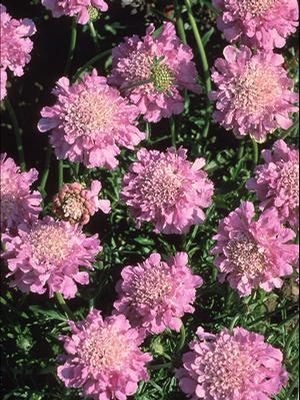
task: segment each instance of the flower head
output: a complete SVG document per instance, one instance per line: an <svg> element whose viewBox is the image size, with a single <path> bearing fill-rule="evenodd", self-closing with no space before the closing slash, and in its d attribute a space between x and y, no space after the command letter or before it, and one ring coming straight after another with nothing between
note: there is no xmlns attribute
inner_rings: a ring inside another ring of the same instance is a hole
<svg viewBox="0 0 300 400"><path fill-rule="evenodd" d="M44 107L41 112L42 118L39 122L38 127L41 132L52 130L50 140L55 150L56 156L60 159L67 158L73 162L81 162L89 168L100 167L115 168L118 163L116 157L120 152L120 146L132 149L146 136L137 127L137 118L139 114L137 107L133 105L129 105L127 100L123 99L117 90L107 85L106 78L97 75L96 69L90 74L86 74L80 83L70 84L69 80L64 77L59 80L53 92L57 97L57 103L51 107Z"/></svg>
<svg viewBox="0 0 300 400"><path fill-rule="evenodd" d="M91 237L87 237L83 234L78 226L74 226L65 221L55 221L50 217L46 217L42 220L38 220L30 226L28 225L20 225L18 231L18 235L3 235L3 239L6 247L4 254L10 271L7 276L13 276L12 285L27 293L31 292L42 294L46 291L46 285L49 290L49 296L52 297L55 292L59 292L66 298L74 298L77 292L77 283L84 285L89 284L89 277L88 273L84 271L80 271L80 266L88 269L92 269L92 264L97 254L102 250L97 234Z"/></svg>
<svg viewBox="0 0 300 400"><path fill-rule="evenodd" d="M60 338L64 341L64 347L67 354L61 358L65 363L58 367L57 374L67 387L82 388L84 395L96 400L126 400L127 396L133 395L137 390L139 381L150 379L145 366L153 358L147 353L143 353L139 347L143 341L143 337L137 329L133 329L123 315L114 316L103 319L100 312L92 309L85 321L79 323L69 322L72 332L71 336L64 336Z"/></svg>
<svg viewBox="0 0 300 400"><path fill-rule="evenodd" d="M80 183L65 184L60 190L53 200L53 212L61 219L68 221L72 224L78 224L84 225L88 223L90 219L99 209L106 214L110 212L110 200L99 200L98 196L102 186L100 181L93 181L89 190L84 188Z"/></svg>
<svg viewBox="0 0 300 400"><path fill-rule="evenodd" d="M260 201L260 209L264 210L271 207L275 207L277 209L279 216L283 222L287 222L292 226L298 227L299 221L299 151L290 147L282 140L277 140L273 146L272 150L263 150L262 153L265 163L256 167L255 172L255 178L250 179L246 185L248 189L255 191Z"/></svg>
<svg viewBox="0 0 300 400"><path fill-rule="evenodd" d="M37 180L38 176L37 170L33 168L28 172L21 172L19 167L17 166L12 158L7 158L7 155L4 153L0 155L0 168L1 172L0 177L1 217L1 232L4 232L7 228L11 232L15 232L19 224L24 223L28 223L38 218L38 215L41 210L41 206L42 198L39 192L30 190L31 185Z"/></svg>
<svg viewBox="0 0 300 400"><path fill-rule="evenodd" d="M186 150L182 148L178 150L171 148L164 153L154 150L147 151L144 147L137 154L138 161L132 164L128 173L124 176L123 189L121 195L129 208L133 217L137 220L138 226L144 221L151 221L155 226L155 231L169 234L174 233L179 234L187 232L191 225L202 223L205 219L205 215L202 209L209 207L212 202L213 188L213 183L209 180L206 172L201 169L205 164L205 160L201 157L193 163L187 160Z"/></svg>
<svg viewBox="0 0 300 400"><path fill-rule="evenodd" d="M183 368L179 369L176 374L179 379L181 390L193 400L203 399L208 400L247 400L260 399L269 400L279 393L288 382L288 375L282 364L283 357L282 352L265 342L263 336L238 327L231 332L226 329L216 335L205 333L202 328L198 328L197 334L199 338L190 344L191 351L183 355Z"/></svg>
<svg viewBox="0 0 300 400"><path fill-rule="evenodd" d="M66 15L72 17L76 17L79 24L85 24L90 21L94 20L96 15L100 14L100 12L106 12L108 8L108 4L103 0L46 0L42 0L42 4L48 9L50 10L55 18L61 17L62 15Z"/></svg>
<svg viewBox="0 0 300 400"><path fill-rule="evenodd" d="M7 79L7 74L5 69L4 68L0 68L0 101L1 101L6 97L7 93L6 87Z"/></svg>
<svg viewBox="0 0 300 400"><path fill-rule="evenodd" d="M113 50L113 67L112 74L109 81L118 87L125 93L133 104L136 104L146 120L150 122L156 122L165 117L169 118L173 114L178 114L183 111L184 101L179 91L186 89L199 93L199 88L196 83L197 73L193 60L193 54L190 47L181 43L179 39L176 35L175 28L172 23L165 23L161 32L157 37L153 35L155 30L154 25L150 25L145 35L141 40L137 35L130 38Z"/></svg>
<svg viewBox="0 0 300 400"><path fill-rule="evenodd" d="M119 294L119 300L113 304L118 313L123 314L127 317L133 326L142 327L148 332L157 334L162 332L167 328L173 329L179 331L182 324L181 318L186 312L193 313L195 308L192 305L195 300L196 292L196 288L201 286L204 280L199 276L193 275L188 265L188 257L186 253L177 253L175 257L170 258L167 262L162 261L159 254L154 253L144 262L135 266L128 266L122 270L122 278L117 285L117 290Z"/></svg>
<svg viewBox="0 0 300 400"><path fill-rule="evenodd" d="M214 263L221 272L220 279L221 282L227 280L232 288L237 289L242 297L250 294L252 289L260 287L268 292L275 288L281 287L282 283L281 277L292 274L293 270L292 265L297 262L298 254L299 250L297 245L290 243L295 237L295 233L290 229L284 227L279 220L277 210L273 208L265 211L256 222L254 219L255 213L254 205L249 202L242 202L241 206L231 213L219 223L218 233L214 238L217 242L216 246L213 248L212 253L218 255Z"/></svg>
<svg viewBox="0 0 300 400"><path fill-rule="evenodd" d="M216 101L216 110L214 114L215 120L228 130L232 129L235 135L240 138L248 134L259 143L265 141L268 133L272 133L278 128L287 129L293 124L289 114L298 110L294 105L298 99L298 95L290 90L293 86L293 81L288 78L286 70L282 66L284 60L281 55L263 51L253 55L248 47L243 46L239 49L228 45L224 50L224 58L217 59L213 70L212 78L218 89L210 94L211 99Z"/></svg>
<svg viewBox="0 0 300 400"><path fill-rule="evenodd" d="M261 48L270 50L275 47L280 48L284 47L287 37L294 33L298 24L298 4L297 0L213 0L213 4L222 11L218 19L218 28L223 31L226 39L230 42L240 42L251 47Z"/></svg>

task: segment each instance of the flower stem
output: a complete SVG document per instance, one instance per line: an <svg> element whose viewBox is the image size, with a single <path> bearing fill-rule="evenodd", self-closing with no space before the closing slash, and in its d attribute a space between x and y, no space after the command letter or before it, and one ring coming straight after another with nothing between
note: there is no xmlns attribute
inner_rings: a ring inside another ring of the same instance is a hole
<svg viewBox="0 0 300 400"><path fill-rule="evenodd" d="M165 363L156 365L150 365L148 366L149 370L159 370L165 368L170 368L172 367L172 363L170 362Z"/></svg>
<svg viewBox="0 0 300 400"><path fill-rule="evenodd" d="M253 139L252 138L253 152L253 169L255 168L258 162L259 157L258 152L258 146L257 142Z"/></svg>
<svg viewBox="0 0 300 400"><path fill-rule="evenodd" d="M73 312L72 312L61 294L62 293L56 292L55 295L55 297L58 303L65 313L71 320L75 321L75 318Z"/></svg>
<svg viewBox="0 0 300 400"><path fill-rule="evenodd" d="M48 144L48 145L45 158L45 166L42 177L41 182L39 186L39 189L44 198L45 196L45 188L48 178L49 174L50 164L51 158L52 148L50 144Z"/></svg>
<svg viewBox="0 0 300 400"><path fill-rule="evenodd" d="M172 145L175 149L176 147L176 141L177 143L176 136L176 129L175 120L172 116L169 121L170 122L171 136Z"/></svg>
<svg viewBox="0 0 300 400"><path fill-rule="evenodd" d="M73 60L76 46L77 36L77 23L75 17L72 22L71 31L70 43L67 61L64 70L64 75L67 75L69 71L71 64Z"/></svg>
<svg viewBox="0 0 300 400"><path fill-rule="evenodd" d="M74 75L72 80L75 81L79 78L82 73L89 67L94 64L99 60L111 54L111 49L110 49L98 54L92 58L81 67L80 67Z"/></svg>
<svg viewBox="0 0 300 400"><path fill-rule="evenodd" d="M178 0L176 0L174 1L175 5L175 10L176 24L179 36L184 44L187 44L187 40L186 33L185 33L183 20L181 14L180 6L179 5Z"/></svg>
<svg viewBox="0 0 300 400"><path fill-rule="evenodd" d="M10 102L6 96L5 103L5 105L10 117L12 123L16 141L19 159L19 162L21 170L24 171L26 170L26 165L25 161L23 145L22 140L22 136L21 132L15 112Z"/></svg>
<svg viewBox="0 0 300 400"><path fill-rule="evenodd" d="M91 36L96 47L98 47L98 40L97 33L94 26L92 21L89 21L88 23L90 31Z"/></svg>
<svg viewBox="0 0 300 400"><path fill-rule="evenodd" d="M182 324L180 331L180 336L179 343L177 349L177 353L179 353L183 348L185 344L186 337L186 333L184 325Z"/></svg>
<svg viewBox="0 0 300 400"><path fill-rule="evenodd" d="M58 165L58 191L61 188L64 182L63 171L64 165L63 160L59 160Z"/></svg>

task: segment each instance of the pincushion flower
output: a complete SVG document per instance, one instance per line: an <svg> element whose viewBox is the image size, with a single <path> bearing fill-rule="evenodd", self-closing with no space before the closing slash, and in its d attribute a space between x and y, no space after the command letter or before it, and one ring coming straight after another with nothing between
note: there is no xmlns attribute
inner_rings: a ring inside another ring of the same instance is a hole
<svg viewBox="0 0 300 400"><path fill-rule="evenodd" d="M212 254L218 255L214 263L220 271L220 282L227 280L232 288L237 289L241 297L249 295L253 289L259 287L268 292L275 288L281 287L283 282L280 278L289 275L293 273L293 265L297 262L299 249L297 245L291 243L295 237L295 233L290 229L283 226L280 221L276 208L269 209L262 213L257 222L254 220L255 212L254 205L250 202L242 202L241 206L231 213L220 222L217 235L213 236L217 243L213 249Z"/></svg>
<svg viewBox="0 0 300 400"><path fill-rule="evenodd" d="M164 23L161 33L156 37L154 35L155 27L151 24L148 28L145 36L141 39L136 35L128 39L113 50L113 67L111 76L109 82L118 87L129 98L132 103L137 105L145 120L151 122L157 122L162 118L181 113L184 107L184 100L180 92L187 89L199 94L199 87L196 82L197 78L197 72L193 60L193 55L192 50L189 46L182 44L176 34L175 28L173 23Z"/></svg>
<svg viewBox="0 0 300 400"><path fill-rule="evenodd" d="M99 12L106 12L108 9L108 4L103 0L42 0L42 4L49 10L52 12L53 17L57 18L66 15L72 17L76 17L79 24L85 24L94 19L96 15L101 13Z"/></svg>
<svg viewBox="0 0 300 400"><path fill-rule="evenodd" d="M93 309L85 320L75 324L72 320L68 322L71 328L71 336L62 336L61 338L64 342L64 347L67 354L61 357L64 364L58 367L57 372L58 376L67 387L82 388L84 396L97 400L125 400L136 392L138 388L138 382L142 380L147 381L149 377L145 365L153 359L150 354L141 352L140 346L143 341L143 337L137 329L133 329L123 315L113 316L103 319L99 310Z"/></svg>
<svg viewBox="0 0 300 400"><path fill-rule="evenodd" d="M92 216L99 210L105 213L110 213L110 200L101 200L98 198L102 186L100 181L93 180L90 189L85 189L80 183L76 182L62 186L58 194L53 198L53 212L61 219L68 221L72 224L76 224L77 223L83 225L87 224Z"/></svg>
<svg viewBox="0 0 300 400"><path fill-rule="evenodd" d="M129 320L132 326L144 328L147 333L158 334L169 328L179 332L182 325L181 317L186 313L194 313L194 308L192 305L195 300L196 294L196 288L201 286L203 283L201 276L193 275L188 265L188 255L185 253L178 253L166 262L162 261L159 254L155 253L142 263L135 266L128 266L124 268L121 274L122 278L117 285L117 290L120 298L113 304L119 314L124 314Z"/></svg>
<svg viewBox="0 0 300 400"><path fill-rule="evenodd" d="M297 0L213 0L213 4L222 11L218 18L217 23L219 29L224 32L225 38L230 42L240 42L252 47L267 49L280 48L284 47L287 37L296 32L299 14Z"/></svg>
<svg viewBox="0 0 300 400"><path fill-rule="evenodd" d="M6 85L7 81L7 74L4 68L0 68L0 101L1 101L6 97L7 93Z"/></svg>
<svg viewBox="0 0 300 400"><path fill-rule="evenodd" d="M0 46L1 50L0 57L1 81L1 101L6 95L5 85L7 78L6 69L10 70L15 76L22 76L24 73L24 68L26 64L28 64L31 58L30 53L33 47L33 42L28 38L36 32L35 24L31 20L26 18L21 20L13 19L6 11L6 7L0 4Z"/></svg>
<svg viewBox="0 0 300 400"><path fill-rule="evenodd" d="M255 191L260 201L260 209L265 210L266 208L275 207L278 211L279 216L283 222L288 222L293 227L299 226L299 153L298 149L290 148L283 140L279 140L274 143L272 150L263 150L262 153L265 163L256 167L255 172L255 177L249 180L246 185L248 189Z"/></svg>
<svg viewBox="0 0 300 400"><path fill-rule="evenodd" d="M38 191L32 191L31 187L38 177L38 171L33 168L26 172L21 172L19 167L17 166L12 158L7 158L6 152L0 155L0 182L1 214L1 232L3 232L7 229L11 232L15 232L18 225L22 223L29 223L38 218L41 208L42 197Z"/></svg>
<svg viewBox="0 0 300 400"><path fill-rule="evenodd" d="M266 343L263 336L238 327L231 331L225 329L217 335L206 333L202 328L198 328L197 333L198 338L190 343L190 352L183 354L183 368L179 369L176 373L182 391L187 394L189 399L196 400L200 399L211 400L252 400L257 399L270 400L286 386L288 379L288 374L282 364L283 355L280 350Z"/></svg>
<svg viewBox="0 0 300 400"><path fill-rule="evenodd" d="M89 282L89 274L85 271L81 271L80 267L87 269L91 269L96 256L102 249L97 235L87 237L82 233L80 228L63 221L56 221L50 217L46 217L42 220L38 220L31 225L19 225L17 236L4 234L3 239L5 246L4 256L7 261L9 270L8 276L13 278L10 286L17 287L22 291L27 293L30 292L41 294L45 293L48 287L50 298L57 292L61 293L66 298L74 298L78 290L77 284L87 285Z"/></svg>
<svg viewBox="0 0 300 400"><path fill-rule="evenodd" d="M298 101L298 95L291 91L294 82L290 79L282 65L284 60L281 55L270 52L259 52L253 56L249 47L243 46L239 49L229 45L223 50L224 58L217 59L214 66L212 77L217 89L210 94L210 98L216 102L216 110L213 118L228 130L232 130L239 139L249 134L256 142L265 142L268 133L273 133L277 128L288 129L293 123L289 115L299 109L293 105Z"/></svg>
<svg viewBox="0 0 300 400"><path fill-rule="evenodd" d="M115 168L118 164L116 157L120 152L120 146L132 149L146 136L137 127L137 120L139 113L137 107L133 105L129 105L127 100L123 99L117 89L110 87L106 82L106 78L97 75L96 69L91 75L87 74L83 77L81 82L71 85L66 76L58 80L56 88L52 91L57 98L55 105L51 107L44 107L41 112L42 118L37 125L40 132L51 131L50 141L55 150L56 155L58 159L68 159L73 162L80 162L89 168L100 167Z"/></svg>
<svg viewBox="0 0 300 400"><path fill-rule="evenodd" d="M132 164L124 178L121 196L129 209L139 228L143 221L152 222L155 226L155 232L160 232L168 234L179 234L186 233L192 225L203 223L206 217L203 209L209 207L212 203L212 198L214 187L207 174L202 168L205 164L204 158L199 158L193 163L187 160L187 150L170 148L163 152L142 148L137 154L137 161Z"/></svg>

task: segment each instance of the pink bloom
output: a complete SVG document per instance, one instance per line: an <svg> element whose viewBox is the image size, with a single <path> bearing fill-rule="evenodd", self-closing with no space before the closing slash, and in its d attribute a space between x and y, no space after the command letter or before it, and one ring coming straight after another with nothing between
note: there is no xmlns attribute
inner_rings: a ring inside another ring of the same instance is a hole
<svg viewBox="0 0 300 400"><path fill-rule="evenodd" d="M158 36L154 36L155 27L151 24L148 28L145 36L141 39L136 35L131 38L127 38L125 42L121 44L113 50L113 68L110 82L120 88L129 98L132 103L137 105L140 111L144 116L145 120L151 122L158 122L161 118L165 117L169 118L172 114L179 114L183 111L184 105L184 100L180 92L187 89L199 94L200 89L196 82L197 78L197 72L193 60L193 55L192 50L189 46L182 44L176 34L175 28L173 24L168 22L164 24L162 31Z"/></svg>
<svg viewBox="0 0 300 400"><path fill-rule="evenodd" d="M133 163L130 167L129 173L125 175L123 183L123 189L121 195L129 208L133 217L136 220L139 227L142 221L151 221L155 226L155 232L160 232L168 234L174 233L179 234L186 233L192 225L203 223L206 217L202 209L212 205L212 197L214 188L213 183L209 180L206 172L201 169L205 164L204 158L199 158L193 163L187 160L186 150L182 148L178 150L170 148L164 153L154 150L147 151L144 147L137 154L138 161Z"/></svg>
<svg viewBox="0 0 300 400"><path fill-rule="evenodd" d="M38 171L33 168L28 172L21 172L19 167L17 166L12 158L8 158L5 153L0 155L0 168L1 172L0 177L1 216L1 232L4 232L8 228L10 232L15 232L17 227L21 223L28 223L38 218L41 207L42 198L39 192L30 190L31 185L38 179Z"/></svg>
<svg viewBox="0 0 300 400"><path fill-rule="evenodd" d="M53 212L60 218L74 224L78 223L84 225L88 223L90 219L99 209L106 214L110 212L110 200L100 200L98 196L102 186L100 181L93 180L92 182L90 190L86 189L79 183L65 184L60 190L53 200Z"/></svg>
<svg viewBox="0 0 300 400"><path fill-rule="evenodd" d="M7 93L6 87L7 79L7 74L4 68L0 68L0 101L1 101L6 97Z"/></svg>
<svg viewBox="0 0 300 400"><path fill-rule="evenodd" d="M298 246L290 243L295 237L295 233L290 229L284 227L281 223L276 209L270 209L265 211L256 222L254 219L255 213L254 205L250 202L242 202L241 206L231 213L219 223L218 234L213 238L217 241L217 245L213 248L212 253L219 255L216 259L215 264L221 273L220 278L220 282L228 281L231 287L239 291L240 296L245 296L250 294L253 288L260 287L268 292L274 288L278 288L282 286L282 280L279 278L285 276L292 274L293 270L292 265L297 262L298 254Z"/></svg>
<svg viewBox="0 0 300 400"><path fill-rule="evenodd" d="M61 78L53 92L57 97L57 103L51 107L44 107L41 112L42 118L37 125L41 133L52 129L50 141L54 148L58 159L68 159L74 162L81 162L89 168L100 167L115 168L118 164L116 157L120 152L120 146L132 149L146 136L137 127L138 110L136 106L128 104L128 101L122 98L117 90L107 85L106 78L97 75L96 69L90 74L86 74L79 83L71 85L66 77Z"/></svg>
<svg viewBox="0 0 300 400"><path fill-rule="evenodd" d="M148 333L157 334L162 332L168 328L179 331L182 325L181 317L186 313L193 313L194 309L193 305L196 295L196 288L202 286L203 282L201 276L193 275L188 265L188 257L186 253L177 253L175 257L170 258L167 262L161 261L160 254L154 253L144 262L135 266L128 266L122 270L122 278L117 285L117 290L119 294L119 300L113 304L118 313L123 314L127 317L133 326L144 328Z"/></svg>
<svg viewBox="0 0 300 400"><path fill-rule="evenodd" d="M244 46L239 49L228 45L223 52L225 59L221 58L217 59L213 71L212 78L217 87L216 91L211 92L210 98L216 101L216 110L213 117L226 129L232 130L239 139L248 134L258 142L265 142L268 133L273 133L277 128L288 129L293 123L289 114L299 109L292 105L298 101L298 95L290 90L293 86L293 81L288 78L286 70L282 66L284 60L281 55L263 51L253 55L250 49Z"/></svg>
<svg viewBox="0 0 300 400"><path fill-rule="evenodd" d="M12 71L15 76L22 76L24 72L24 67L31 60L30 53L34 43L28 38L36 32L35 24L29 19L18 20L14 19L6 12L6 8L0 3L0 45L1 49L0 64L1 69L8 69Z"/></svg>
<svg viewBox="0 0 300 400"><path fill-rule="evenodd" d="M286 143L282 140L277 140L273 146L272 150L264 150L261 152L266 163L255 168L255 178L250 179L246 185L248 189L255 191L260 201L260 209L263 210L270 207L276 207L279 215L283 222L287 222L292 226L298 227L299 221L299 151L293 148L288 147Z"/></svg>
<svg viewBox="0 0 300 400"><path fill-rule="evenodd" d="M82 24L86 24L92 17L97 11L98 13L107 11L109 5L103 0L42 0L42 4L48 9L50 10L55 18L61 17L62 15L66 15L72 17L76 16L78 23Z"/></svg>
<svg viewBox="0 0 300 400"><path fill-rule="evenodd" d="M238 327L231 332L225 328L221 333L216 335L205 333L201 327L197 331L198 338L189 344L191 351L183 355L183 367L176 372L182 391L187 394L190 399L195 400L201 399L208 400L270 400L281 391L288 381L288 373L282 365L283 355L281 351L266 343L263 336Z"/></svg>
<svg viewBox="0 0 300 400"><path fill-rule="evenodd" d="M5 250L4 255L8 263L8 267L10 271L7 276L12 276L14 279L11 285L18 288L24 292L31 292L42 294L46 291L46 285L49 290L49 296L52 297L55 292L59 292L66 298L74 298L77 292L77 283L84 285L89 284L89 276L87 272L80 271L80 267L91 269L96 256L102 249L97 235L90 237L86 237L78 226L74 226L65 221L55 221L50 217L46 217L42 220L38 220L30 226L28 225L20 225L18 231L18 235L3 235L3 239L5 244Z"/></svg>
<svg viewBox="0 0 300 400"><path fill-rule="evenodd" d="M89 314L85 320L75 324L72 320L68 322L71 328L71 336L62 336L61 338L64 342L64 347L67 355L61 357L64 364L57 369L58 376L67 387L82 388L84 396L97 400L125 400L136 392L138 388L138 382L142 380L146 381L150 378L144 365L152 360L151 354L141 352L140 346L143 341L143 337L137 329L133 329L123 315L113 316L103 319L100 312L94 309Z"/></svg>
<svg viewBox="0 0 300 400"><path fill-rule="evenodd" d="M225 38L230 42L241 42L251 47L261 48L270 50L275 47L280 48L284 47L287 37L294 33L298 24L298 4L297 0L213 0L213 4L222 11L217 21L219 29L224 32Z"/></svg>

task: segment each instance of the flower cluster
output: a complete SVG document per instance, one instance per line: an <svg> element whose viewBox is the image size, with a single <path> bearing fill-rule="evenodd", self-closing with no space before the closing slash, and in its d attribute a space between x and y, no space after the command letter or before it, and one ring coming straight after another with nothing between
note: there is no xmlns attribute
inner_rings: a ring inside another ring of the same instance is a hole
<svg viewBox="0 0 300 400"><path fill-rule="evenodd" d="M87 285L89 282L89 274L85 271L81 271L80 266L88 269L92 269L92 264L97 254L102 250L97 234L91 237L87 237L82 233L80 228L63 221L56 221L49 217L45 217L44 219L36 221L30 225L24 224L19 225L17 235L3 234L3 240L6 250L4 256L7 261L9 270L8 276L13 278L11 285L26 293L31 292L41 294L45 293L48 287L50 298L57 292L61 293L66 298L74 298L77 292L77 284Z"/></svg>
<svg viewBox="0 0 300 400"><path fill-rule="evenodd" d="M1 203L0 207L1 213L1 233L5 232L7 229L12 233L16 232L18 226L22 223L29 223L37 219L41 209L42 197L38 191L31 191L30 187L38 179L38 171L33 168L27 172L21 172L19 167L17 166L12 158L8 158L5 153L0 155L0 168L1 172L0 177L0 191Z"/></svg>
<svg viewBox="0 0 300 400"><path fill-rule="evenodd" d="M283 140L279 140L274 143L272 150L263 150L262 153L265 163L256 167L255 172L255 177L250 179L246 185L248 189L256 192L257 196L260 201L260 209L263 210L273 207L277 209L280 220L284 223L288 223L293 227L298 227L299 223L299 153L298 149L290 148Z"/></svg>
<svg viewBox="0 0 300 400"><path fill-rule="evenodd" d="M269 400L279 393L282 388L287 385L288 375L282 364L283 356L281 351L266 343L263 336L248 331L242 328L235 328L232 333L226 329L217 335L206 333L201 327L197 331L198 339L190 344L190 351L183 356L183 368L179 369L176 374L180 381L180 388L193 400L203 399L208 400L244 400L260 399Z"/></svg>
<svg viewBox="0 0 300 400"><path fill-rule="evenodd" d="M164 24L163 28L160 34L154 36L155 29L153 25L149 26L145 35L141 40L137 35L129 38L113 50L113 69L109 82L118 87L130 100L133 104L137 105L145 120L151 122L157 122L162 118L183 112L184 100L179 91L187 89L199 94L200 89L196 82L197 76L195 65L192 60L193 56L192 50L189 46L182 44L176 34L175 28L173 24L168 22Z"/></svg>
<svg viewBox="0 0 300 400"><path fill-rule="evenodd" d="M16 76L22 76L24 73L24 68L26 64L28 64L31 58L30 55L33 45L32 41L28 38L36 32L35 24L29 19L18 20L12 18L6 11L6 7L0 4L0 45L1 49L0 62L0 75L1 81L0 100L4 99L7 93L6 92L7 70L9 70Z"/></svg>
<svg viewBox="0 0 300 400"><path fill-rule="evenodd" d="M120 146L132 149L146 136L137 127L137 118L139 114L137 107L129 104L127 100L123 99L118 91L107 84L105 77L98 76L97 71L93 70L92 74L85 74L81 82L71 85L69 79L65 77L59 79L53 93L58 99L53 107L44 107L41 112L42 118L37 125L40 132L52 131L50 141L55 150L56 155L58 159L68 159L73 162L80 162L89 168L99 167L114 168L119 164L115 157L120 153Z"/></svg>
<svg viewBox="0 0 300 400"><path fill-rule="evenodd" d="M138 387L138 382L142 380L147 381L149 377L145 365L153 358L147 353L143 353L140 348L143 338L138 330L131 327L124 315L113 316L103 319L100 312L96 310L92 310L84 321L76 323L70 320L71 336L61 336L67 355L61 357L64 364L58 367L57 374L67 387L82 387L84 395L96 400L124 400L135 393Z"/></svg>
<svg viewBox="0 0 300 400"><path fill-rule="evenodd" d="M149 151L144 148L137 152L138 161L133 163L130 167L128 173L124 176L123 189L121 195L139 226L142 221L151 221L155 226L155 231L167 234L181 234L187 232L192 225L202 223L206 219L203 210L211 205L214 188L213 184L209 179L206 172L202 170L205 163L204 158L199 158L193 163L187 160L187 151L182 148L178 150L171 148L165 152L161 152L154 150Z"/></svg>
<svg viewBox="0 0 300 400"><path fill-rule="evenodd" d="M294 105L298 100L298 95L292 91L293 81L288 78L286 70L282 66L284 60L282 56L271 52L260 51L255 54L247 47L242 45L240 49L229 45L223 50L224 58L216 59L212 74L212 78L218 89L210 93L210 98L216 102L216 110L213 117L226 129L231 130L239 138L249 135L258 142L265 142L268 133L274 132L277 128L288 129L293 122L289 115L298 109Z"/></svg>
<svg viewBox="0 0 300 400"><path fill-rule="evenodd" d="M294 231L282 225L275 208L269 209L262 213L257 222L254 220L255 214L254 204L247 202L242 202L241 206L232 212L220 222L218 232L214 238L217 242L211 253L219 255L216 259L215 264L221 273L220 278L221 282L227 280L232 288L237 289L242 297L250 294L253 288L260 287L269 292L274 288L281 287L283 281L279 278L289 275L293 272L293 265L297 262L299 249L297 245L290 243L296 236Z"/></svg>
<svg viewBox="0 0 300 400"><path fill-rule="evenodd" d="M57 18L66 15L72 17L76 17L79 24L85 24L92 20L96 18L99 14L108 10L108 4L103 0L46 0L42 0L42 4L48 9L52 12L53 17Z"/></svg>
<svg viewBox="0 0 300 400"><path fill-rule="evenodd" d="M135 266L128 266L124 268L121 274L122 278L117 285L117 291L120 299L113 304L119 314L124 314L129 320L134 327L143 327L148 333L157 334L162 332L167 328L179 331L182 324L181 318L186 312L194 313L194 308L192 305L195 299L196 292L196 288L201 286L203 282L201 276L193 275L188 265L188 257L186 253L177 253L175 257L170 258L167 262L162 261L160 255L155 253L142 263Z"/></svg>
<svg viewBox="0 0 300 400"><path fill-rule="evenodd" d="M106 214L110 212L110 200L100 200L98 197L102 186L100 181L92 181L90 190L86 189L78 182L63 185L58 194L53 199L53 213L60 218L73 224L77 224L84 225L88 223L90 219L99 209Z"/></svg>

